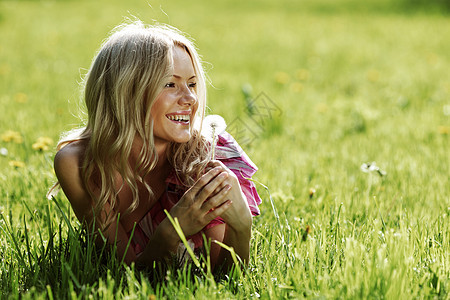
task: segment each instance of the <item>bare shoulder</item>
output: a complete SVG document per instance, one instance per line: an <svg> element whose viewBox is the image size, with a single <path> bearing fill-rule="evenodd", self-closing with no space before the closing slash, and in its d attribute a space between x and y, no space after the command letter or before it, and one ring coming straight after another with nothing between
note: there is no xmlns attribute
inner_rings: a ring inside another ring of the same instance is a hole
<svg viewBox="0 0 450 300"><path fill-rule="evenodd" d="M57 152L55 156L54 162L54 166L56 174L61 184L61 180L65 181L67 180L71 181L78 178L80 174L79 170L81 167L81 161L83 153L85 148L83 144L79 142L74 142L67 145Z"/></svg>
<svg viewBox="0 0 450 300"><path fill-rule="evenodd" d="M82 142L73 142L64 147L56 153L54 161L54 169L59 182L66 196L70 202L75 213L80 220L88 216L91 210L91 200L85 188L81 178L81 171L82 159L86 145Z"/></svg>

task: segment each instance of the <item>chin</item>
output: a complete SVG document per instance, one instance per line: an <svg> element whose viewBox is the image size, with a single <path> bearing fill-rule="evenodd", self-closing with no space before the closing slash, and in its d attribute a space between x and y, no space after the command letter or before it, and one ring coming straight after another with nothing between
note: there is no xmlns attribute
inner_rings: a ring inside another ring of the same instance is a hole
<svg viewBox="0 0 450 300"><path fill-rule="evenodd" d="M185 134L187 135L178 136L173 138L173 142L180 143L185 143L189 142L189 141L192 137L192 135L190 134Z"/></svg>

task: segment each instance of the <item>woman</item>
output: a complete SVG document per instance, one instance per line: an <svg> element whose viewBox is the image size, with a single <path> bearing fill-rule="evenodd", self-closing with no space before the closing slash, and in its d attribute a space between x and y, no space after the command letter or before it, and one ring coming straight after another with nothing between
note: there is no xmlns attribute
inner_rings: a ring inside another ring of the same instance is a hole
<svg viewBox="0 0 450 300"><path fill-rule="evenodd" d="M155 261L161 261L181 251L180 239L166 215L165 210L178 221L191 246L198 252L203 249L203 233L207 239L220 241L233 247L242 260L248 262L252 215L259 214L258 206L261 201L252 182L248 180L257 169L229 134L225 133L219 136L216 148L216 159L211 159L212 144L193 127L201 127L206 103L205 77L199 57L192 43L173 28L163 27L147 27L139 21L118 26L102 46L94 60L85 80L85 100L88 117L86 127L70 134L59 143L54 165L57 178L77 217L83 223L100 231L109 244L117 246L118 255L125 258L126 263L134 262L139 266L150 266ZM212 266L231 265L230 252L211 242L210 254ZM126 251L129 240L131 247Z"/></svg>

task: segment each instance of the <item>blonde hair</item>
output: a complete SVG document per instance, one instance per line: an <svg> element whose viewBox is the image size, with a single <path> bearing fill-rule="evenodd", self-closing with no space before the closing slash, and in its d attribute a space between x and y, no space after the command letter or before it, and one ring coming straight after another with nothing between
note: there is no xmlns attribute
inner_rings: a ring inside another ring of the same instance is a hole
<svg viewBox="0 0 450 300"><path fill-rule="evenodd" d="M158 159L153 140L153 124L150 112L152 104L164 86L164 77L168 75L173 62L172 57L173 48L177 46L184 48L191 57L197 81L196 92L199 104L192 126L191 139L186 143L172 143L167 154L170 163L174 168L179 179L187 186L192 185L199 176L209 160L209 146L199 132L192 127L201 127L206 104L206 90L205 75L200 58L192 42L180 33L177 29L167 26L148 26L138 20L118 25L102 45L93 62L85 78L84 85L84 97L88 117L86 126L80 130L73 131L60 140L57 150L74 141L84 140L88 143L82 160L81 178L88 192L95 203L94 212L97 216L108 201L112 212L118 205L118 194L121 187L117 188L116 177L120 176L123 183L129 186L133 195L133 201L126 213L133 211L139 204L138 184L143 184L149 192L150 196L154 196L150 187L143 179L155 166ZM129 159L132 146L136 137L142 138L143 146L135 166L130 166ZM92 184L95 177L100 182L94 182L100 193L94 196ZM114 213L106 218L114 218Z"/></svg>

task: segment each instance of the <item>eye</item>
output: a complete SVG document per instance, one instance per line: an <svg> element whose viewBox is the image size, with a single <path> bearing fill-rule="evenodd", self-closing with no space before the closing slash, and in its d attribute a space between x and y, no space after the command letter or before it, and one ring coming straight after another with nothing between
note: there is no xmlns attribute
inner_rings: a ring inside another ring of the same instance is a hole
<svg viewBox="0 0 450 300"><path fill-rule="evenodd" d="M175 87L175 83L171 82L166 84L165 83L165 88L170 88Z"/></svg>
<svg viewBox="0 0 450 300"><path fill-rule="evenodd" d="M191 88L195 88L197 84L196 82L192 82L194 83L189 83L189 87Z"/></svg>

